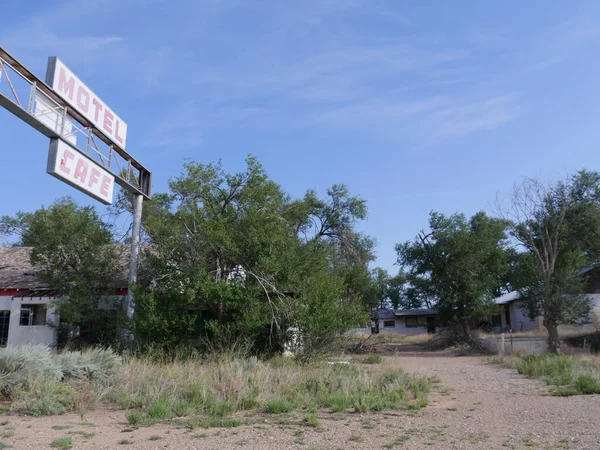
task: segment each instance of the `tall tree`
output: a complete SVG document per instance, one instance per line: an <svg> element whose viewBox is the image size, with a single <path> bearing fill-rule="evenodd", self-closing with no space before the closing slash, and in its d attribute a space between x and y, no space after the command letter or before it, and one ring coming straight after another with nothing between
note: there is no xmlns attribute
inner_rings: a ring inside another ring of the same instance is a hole
<svg viewBox="0 0 600 450"><path fill-rule="evenodd" d="M545 185L538 180L528 179L514 188L511 198L511 209L505 214L514 220L512 234L526 252L519 257L517 282L531 318L543 315L543 322L548 331L551 351L560 353L560 340L558 329L559 324L570 324L587 315L590 310L589 299L581 294L584 280L578 273L584 266L595 263L600 255L600 174L596 172L582 171L567 179L551 185Z"/></svg>
<svg viewBox="0 0 600 450"><path fill-rule="evenodd" d="M506 232L508 221L489 217L481 211L468 220L461 213L448 216L432 211L429 221L429 232L422 231L415 240L396 245L398 262L406 271L408 288L407 293L414 301L436 309L441 323L459 325L465 340L473 341L472 328L476 320L492 311L495 306L489 301L494 295L500 281L508 269L508 259L507 254L508 240Z"/></svg>
<svg viewBox="0 0 600 450"><path fill-rule="evenodd" d="M365 271L370 254L369 240L354 230L354 222L365 215L364 201L351 196L345 186L333 186L326 199L320 199L310 190L303 199L293 200L270 178L257 160L249 156L244 172L227 174L220 164L187 163L182 174L169 182L169 193L157 195L146 211L144 222L145 235L152 247L146 289L138 295L136 334L141 341L153 342L162 338L165 345L202 340L224 345L237 339L248 340L257 351L280 350L288 330L295 327L301 332L306 346L321 346L350 326L362 325L365 318L360 288L351 283L357 279L350 275Z"/></svg>

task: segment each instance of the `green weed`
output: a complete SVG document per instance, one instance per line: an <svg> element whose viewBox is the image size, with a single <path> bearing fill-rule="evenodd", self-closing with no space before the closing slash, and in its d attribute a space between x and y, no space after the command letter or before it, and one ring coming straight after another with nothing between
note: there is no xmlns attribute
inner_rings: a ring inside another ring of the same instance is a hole
<svg viewBox="0 0 600 450"><path fill-rule="evenodd" d="M54 448L61 450L67 450L72 448L73 446L73 441L71 437L62 437L54 440L50 445L53 449Z"/></svg>

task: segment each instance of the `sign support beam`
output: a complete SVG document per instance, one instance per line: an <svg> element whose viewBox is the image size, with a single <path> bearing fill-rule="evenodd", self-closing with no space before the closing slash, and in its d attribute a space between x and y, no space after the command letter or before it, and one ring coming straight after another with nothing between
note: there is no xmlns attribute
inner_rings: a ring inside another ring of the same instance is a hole
<svg viewBox="0 0 600 450"><path fill-rule="evenodd" d="M144 195L139 194L134 197L133 219L131 243L130 259L128 285L128 291L125 306L126 313L130 322L133 319L135 310L133 288L137 280L137 276L139 253L139 248L141 229L141 223ZM132 336L130 332L126 335L126 345L129 345L132 341Z"/></svg>

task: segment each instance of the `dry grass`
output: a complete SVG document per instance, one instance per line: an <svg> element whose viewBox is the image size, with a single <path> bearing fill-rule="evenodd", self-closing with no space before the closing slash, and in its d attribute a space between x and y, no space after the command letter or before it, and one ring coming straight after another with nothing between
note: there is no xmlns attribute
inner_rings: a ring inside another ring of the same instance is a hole
<svg viewBox="0 0 600 450"><path fill-rule="evenodd" d="M589 335L596 332L596 329L578 327L560 326L559 328L559 332L561 339L584 336ZM548 331L544 328L523 332L505 333L505 338L509 339L511 335L514 338L548 338ZM499 338L501 334L495 333L481 333L478 335L482 338Z"/></svg>
<svg viewBox="0 0 600 450"><path fill-rule="evenodd" d="M57 414L71 410L84 410L102 402L117 405L129 411L126 418L132 425L142 425L175 418L199 416L194 424L210 426L238 422L226 417L232 413L251 410L269 414L281 414L300 410L311 414L324 407L334 412L353 410L359 412L418 408L426 405L431 380L424 376L407 374L400 369L386 370L373 370L361 365L331 364L324 362L301 365L290 359L280 357L265 361L253 357L247 358L228 355L220 355L212 358L193 357L169 362L157 362L154 358L132 357L117 365L105 376L91 375L87 372L81 377L48 378L44 373L23 377L21 382L11 384L8 399L12 400L12 409L39 415ZM68 354L58 358L62 361L73 359ZM26 370L21 364L19 371Z"/></svg>
<svg viewBox="0 0 600 450"><path fill-rule="evenodd" d="M520 373L533 378L541 378L549 385L555 387L553 394L559 396L600 393L600 356L594 355L536 355L534 356L507 356L490 358L491 363L514 368Z"/></svg>
<svg viewBox="0 0 600 450"><path fill-rule="evenodd" d="M421 376L409 375L397 370L384 372L369 371L346 365L331 365L327 364L299 365L288 359L278 358L268 361L261 361L255 358L243 359L226 357L203 363L197 360L160 364L142 359L131 359L115 378L114 386L106 393L105 399L126 409L136 408L144 410L150 419L164 419L176 416L186 416L199 413L211 416L223 417L232 412L255 409L271 413L283 413L295 410L314 410L318 408L327 408L338 411L353 409L359 411L417 407L426 404L426 394L429 389L429 380ZM159 414L150 414L156 409Z"/></svg>
<svg viewBox="0 0 600 450"><path fill-rule="evenodd" d="M433 346L436 344L434 335L425 334L413 335L403 335L398 333L387 331L383 331L378 334L373 334L362 332L356 332L349 335L345 345L346 351L350 353L376 353L385 352L388 350L387 346L397 344L428 346Z"/></svg>

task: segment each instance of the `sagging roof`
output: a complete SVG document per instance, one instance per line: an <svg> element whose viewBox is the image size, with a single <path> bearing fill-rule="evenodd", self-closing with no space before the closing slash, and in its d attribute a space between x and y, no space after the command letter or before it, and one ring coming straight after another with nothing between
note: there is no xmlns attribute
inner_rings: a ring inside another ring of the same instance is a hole
<svg viewBox="0 0 600 450"><path fill-rule="evenodd" d="M40 290L47 290L52 288L38 278L40 270L32 265L30 259L31 247L0 247L0 289L25 289L33 291ZM124 246L118 246L121 251L117 263L119 267L119 278L116 282L117 286L124 288L128 286L128 247Z"/></svg>
<svg viewBox="0 0 600 450"><path fill-rule="evenodd" d="M0 248L0 289L21 289L46 288L49 286L39 281L38 276L39 270L31 266L30 257L31 248L27 247L8 247L6 248Z"/></svg>

